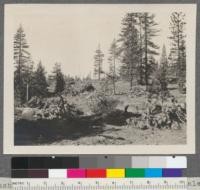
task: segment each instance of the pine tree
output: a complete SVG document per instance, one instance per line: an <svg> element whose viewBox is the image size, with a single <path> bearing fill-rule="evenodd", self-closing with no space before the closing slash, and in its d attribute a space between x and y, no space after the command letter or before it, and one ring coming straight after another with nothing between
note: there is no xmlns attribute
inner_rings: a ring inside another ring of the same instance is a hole
<svg viewBox="0 0 200 190"><path fill-rule="evenodd" d="M186 78L186 54L185 37L186 39L185 30L185 24L186 26L185 18L185 14L181 12L174 12L171 14L170 21L170 25L171 35L169 38L171 41L171 48L170 52L171 56L173 59L172 61L175 65L175 70L176 76L178 80L179 87L181 87L184 82L185 84Z"/></svg>
<svg viewBox="0 0 200 190"><path fill-rule="evenodd" d="M45 68L43 66L41 61L40 61L37 66L36 71L34 73L32 89L32 95L40 97L45 97L47 95L48 91L47 86L48 88L48 84L47 82Z"/></svg>
<svg viewBox="0 0 200 190"><path fill-rule="evenodd" d="M65 81L64 76L61 70L61 65L57 63L56 63L54 67L54 71L53 71L55 79L55 93L60 94L65 90Z"/></svg>
<svg viewBox="0 0 200 190"><path fill-rule="evenodd" d="M14 87L15 97L19 102L20 105L25 102L26 96L27 96L26 93L27 80L24 79L28 77L25 77L25 72L26 74L27 70L29 71L27 64L30 63L30 54L28 51L29 45L28 45L26 40L26 36L22 27L21 25L14 36L14 63L15 67L14 78ZM28 97L27 98L28 100Z"/></svg>
<svg viewBox="0 0 200 190"><path fill-rule="evenodd" d="M156 34L160 31L155 27L158 25L155 21L155 15L153 14L148 13L144 13L142 17L142 23L144 35L144 55L144 59L143 64L144 72L145 84L147 87L148 90L148 81L151 73L147 70L152 67L151 66L150 57L155 56L153 55L158 55L158 54L157 50L160 48L153 42L153 38L158 35Z"/></svg>
<svg viewBox="0 0 200 190"><path fill-rule="evenodd" d="M108 58L109 68L109 72L108 76L110 80L111 79L113 86L113 94L117 93L116 92L116 84L115 84L117 79L116 68L116 63L118 55L117 44L115 39L114 39L111 45L109 52L110 56Z"/></svg>
<svg viewBox="0 0 200 190"><path fill-rule="evenodd" d="M175 63L176 58L175 58L173 53L170 51L168 58L168 70L167 75L168 73L169 78L173 79L177 79L177 74L176 69L177 71L176 65L176 61Z"/></svg>
<svg viewBox="0 0 200 190"><path fill-rule="evenodd" d="M144 13L137 13L138 19L139 40L139 59L138 70L139 76L138 80L139 84L144 85L145 83L144 72L145 74L145 67L143 61L145 60L143 59L144 53L144 38L143 25L142 20L144 16Z"/></svg>
<svg viewBox="0 0 200 190"><path fill-rule="evenodd" d="M32 95L31 88L32 88L34 73L33 71L34 67L34 63L32 59L31 58L30 56L29 59L26 64L24 73L23 77L24 75L24 79L26 87L26 101L27 103Z"/></svg>
<svg viewBox="0 0 200 190"><path fill-rule="evenodd" d="M120 69L120 73L121 77L129 81L130 85L130 90L132 89L134 78L137 79L138 77L138 65L140 57L139 34L137 27L138 23L137 21L138 17L138 13L128 13L122 21L122 30L121 30L119 42L121 42L121 60L122 64Z"/></svg>
<svg viewBox="0 0 200 190"><path fill-rule="evenodd" d="M160 67L162 71L162 72L166 77L167 72L168 62L166 51L166 49L165 45L163 45L162 52L160 60Z"/></svg>
<svg viewBox="0 0 200 190"><path fill-rule="evenodd" d="M162 52L160 60L159 76L159 79L161 87L161 96L163 99L166 94L168 90L167 89L168 82L167 81L167 77L168 65L168 61L166 51L165 45L163 45Z"/></svg>
<svg viewBox="0 0 200 190"><path fill-rule="evenodd" d="M103 53L101 50L100 46L100 44L95 52L94 59L94 76L99 80L101 79L101 75L103 72L103 71L102 67L104 54Z"/></svg>

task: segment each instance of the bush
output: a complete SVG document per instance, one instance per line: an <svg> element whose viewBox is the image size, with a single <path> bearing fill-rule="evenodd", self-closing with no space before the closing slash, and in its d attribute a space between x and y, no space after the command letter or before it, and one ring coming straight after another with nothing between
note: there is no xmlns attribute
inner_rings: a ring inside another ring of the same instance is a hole
<svg viewBox="0 0 200 190"><path fill-rule="evenodd" d="M89 93L94 91L95 89L95 88L92 83L91 81L87 80L75 80L77 81L73 80L75 81L69 81L66 86L64 93L66 95L77 96L81 94L82 93Z"/></svg>
<svg viewBox="0 0 200 190"><path fill-rule="evenodd" d="M148 92L152 94L159 94L161 90L161 85L159 80L157 79L153 79L152 83L148 85Z"/></svg>
<svg viewBox="0 0 200 190"><path fill-rule="evenodd" d="M89 107L94 114L107 114L113 112L116 108L119 102L120 101L113 98L114 97L107 96L104 94L99 92L95 92L94 94L90 96L88 101Z"/></svg>
<svg viewBox="0 0 200 190"><path fill-rule="evenodd" d="M87 92L92 92L96 89L95 88L91 83L86 83L81 90L82 93Z"/></svg>
<svg viewBox="0 0 200 190"><path fill-rule="evenodd" d="M35 119L43 119L50 120L57 119L76 118L83 114L83 112L82 111L78 109L76 105L72 103L68 103L68 101L64 98L61 95L60 97L48 98L50 99L45 99L45 105L41 107L36 111L35 115Z"/></svg>

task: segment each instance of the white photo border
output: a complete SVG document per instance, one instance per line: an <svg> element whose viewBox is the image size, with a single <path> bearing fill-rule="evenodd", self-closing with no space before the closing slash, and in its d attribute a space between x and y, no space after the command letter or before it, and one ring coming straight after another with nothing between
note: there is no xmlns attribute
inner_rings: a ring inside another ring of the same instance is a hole
<svg viewBox="0 0 200 190"><path fill-rule="evenodd" d="M195 152L195 81L196 49L196 11L197 7L196 4L88 4L83 6L133 6L134 11L143 11L153 12L160 8L169 9L172 11L181 11L186 13L187 31L186 48L187 46L186 59L186 86L187 90L186 94L187 112L187 144L183 145L103 145L74 145L60 145L54 146L50 145L40 146L15 146L14 143L14 82L13 47L13 43L8 33L12 28L12 23L7 23L7 19L11 16L10 13L15 10L15 6L47 6L42 4L5 4L4 33L4 106L3 104L4 114L3 153L6 154L194 154ZM72 4L69 6L81 6L81 4ZM68 6L63 4L59 6Z"/></svg>

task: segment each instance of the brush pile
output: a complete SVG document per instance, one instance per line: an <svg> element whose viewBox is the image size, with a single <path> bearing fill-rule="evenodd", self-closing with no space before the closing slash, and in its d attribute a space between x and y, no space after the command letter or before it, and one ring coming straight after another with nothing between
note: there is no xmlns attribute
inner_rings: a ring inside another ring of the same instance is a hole
<svg viewBox="0 0 200 190"><path fill-rule="evenodd" d="M132 88L130 92L130 95L136 97L144 96L146 93L145 89L139 86L136 86Z"/></svg>
<svg viewBox="0 0 200 190"><path fill-rule="evenodd" d="M96 91L88 97L88 105L92 113L97 114L107 114L113 112L116 108L119 102L119 100L115 99L114 98L110 96L106 96L105 94L101 92L96 92Z"/></svg>
<svg viewBox="0 0 200 190"><path fill-rule="evenodd" d="M132 125L137 128L143 129L147 129L152 128L152 129L156 128L161 129L165 128L172 129L180 129L182 125L186 123L187 119L186 118L186 105L181 103L178 103L174 98L170 101L166 101L160 104L158 100L154 102L150 100L147 102L145 111L141 112L141 115L138 117L133 117L128 119L127 121L127 125Z"/></svg>
<svg viewBox="0 0 200 190"><path fill-rule="evenodd" d="M31 113L34 113L34 116L33 116L35 120L41 119L52 120L54 119L69 118L77 117L83 114L83 113L81 110L77 109L75 104L69 104L66 99L64 99L61 95L60 97L48 98L41 99L37 97L33 97L28 103L29 109L32 109Z"/></svg>

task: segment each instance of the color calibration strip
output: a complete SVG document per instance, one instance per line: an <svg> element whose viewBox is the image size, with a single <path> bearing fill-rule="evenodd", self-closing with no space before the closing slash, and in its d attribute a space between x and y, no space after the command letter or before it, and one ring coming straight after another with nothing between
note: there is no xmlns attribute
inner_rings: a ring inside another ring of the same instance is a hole
<svg viewBox="0 0 200 190"><path fill-rule="evenodd" d="M99 155L97 156L91 156L69 157L16 157L12 158L12 169L56 169L77 168L187 168L187 158L184 156L175 156L177 157L169 156L107 156Z"/></svg>
<svg viewBox="0 0 200 190"><path fill-rule="evenodd" d="M20 169L12 170L12 178L150 178L171 177L182 177L182 173L183 169L177 168L131 168L119 169L115 168L109 169L84 169L78 168L80 169L44 169L26 170Z"/></svg>

